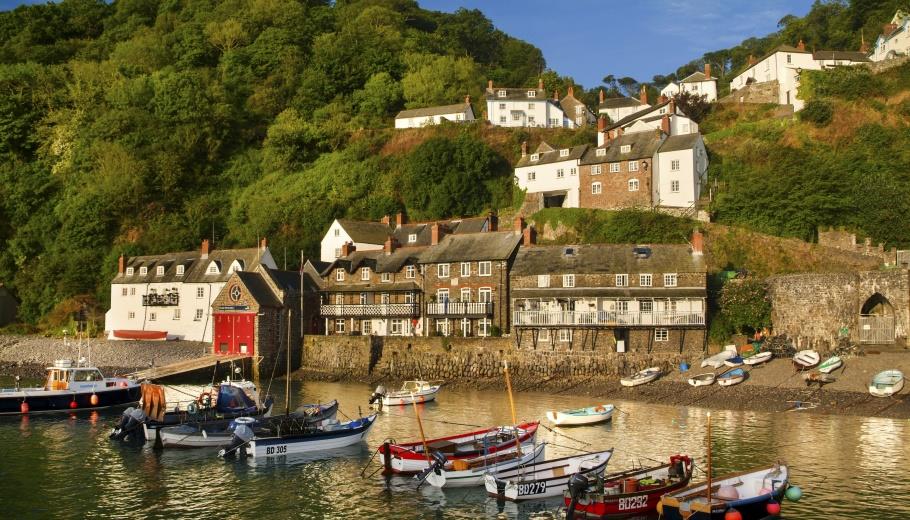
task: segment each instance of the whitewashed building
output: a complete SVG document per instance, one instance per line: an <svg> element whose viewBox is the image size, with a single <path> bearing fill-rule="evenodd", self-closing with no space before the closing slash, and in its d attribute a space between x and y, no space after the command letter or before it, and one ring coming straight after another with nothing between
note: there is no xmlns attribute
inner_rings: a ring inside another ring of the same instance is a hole
<svg viewBox="0 0 910 520"><path fill-rule="evenodd" d="M389 235L395 230L390 226L389 220L386 216L382 222L361 221L349 219L337 219L332 223L321 241L320 254L320 261L330 263L342 256L342 246L347 243L352 243L358 251L381 250Z"/></svg>
<svg viewBox="0 0 910 520"><path fill-rule="evenodd" d="M631 114L612 124L600 124L598 130L598 146L602 146L605 142L627 133L646 132L660 130L665 134L670 136L691 134L699 132L699 127L697 123L682 112L676 105L674 99L662 100L657 105L651 106Z"/></svg>
<svg viewBox="0 0 910 520"><path fill-rule="evenodd" d="M557 91L549 98L541 80L536 88L517 88L495 87L491 79L486 90L487 116L489 122L494 126L509 127L575 128L595 123L594 114L582 103L575 98L571 88L568 95L560 100Z"/></svg>
<svg viewBox="0 0 910 520"><path fill-rule="evenodd" d="M401 111L395 118L395 129L418 128L438 124L444 121L459 123L476 120L470 101L470 97L467 96L464 103L460 104L413 109Z"/></svg>
<svg viewBox="0 0 910 520"><path fill-rule="evenodd" d="M711 65L706 63L704 72L698 71L677 82L672 82L661 90L661 95L670 98L682 92L689 92L695 95L701 96L705 96L706 101L713 102L717 100L717 78L711 77Z"/></svg>
<svg viewBox="0 0 910 520"><path fill-rule="evenodd" d="M603 89L600 90L599 97L598 114L607 117L610 123L615 123L630 115L652 107L648 102L646 89L642 87L639 98L627 97L629 96L610 98L606 98Z"/></svg>
<svg viewBox="0 0 910 520"><path fill-rule="evenodd" d="M882 34L878 36L869 58L876 62L910 54L910 15L899 9L895 14L890 23L884 26Z"/></svg>
<svg viewBox="0 0 910 520"><path fill-rule="evenodd" d="M708 159L704 143L700 132L680 135L674 135L666 138L659 148L652 175L652 184L654 205L661 208L693 208L700 196L701 190L707 179Z"/></svg>
<svg viewBox="0 0 910 520"><path fill-rule="evenodd" d="M583 145L567 148L556 149L546 143L541 143L534 153L528 154L526 143L522 143L522 155L515 168L515 182L528 193L540 193L544 202L544 207L556 207L575 208L579 207L579 162L589 145Z"/></svg>
<svg viewBox="0 0 910 520"><path fill-rule="evenodd" d="M258 248L210 250L209 240L203 240L200 250L196 251L129 257L120 256L117 274L111 283L111 307L105 316L105 329L110 339L140 339L150 334L160 334L168 339L212 342L212 303L233 273L239 271L251 271L261 264L273 269L277 267L264 239Z"/></svg>

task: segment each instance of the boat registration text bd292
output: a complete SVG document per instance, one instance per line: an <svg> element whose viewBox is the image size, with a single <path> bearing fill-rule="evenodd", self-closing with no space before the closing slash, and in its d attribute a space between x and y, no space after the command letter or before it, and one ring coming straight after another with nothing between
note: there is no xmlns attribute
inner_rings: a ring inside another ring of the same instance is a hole
<svg viewBox="0 0 910 520"><path fill-rule="evenodd" d="M545 482L530 482L532 483L518 484L518 496L523 496L541 494L545 492L547 487Z"/></svg>
<svg viewBox="0 0 910 520"><path fill-rule="evenodd" d="M287 445L278 445L274 446L266 446L265 451L266 456L273 455L279 455L287 453Z"/></svg>
<svg viewBox="0 0 910 520"><path fill-rule="evenodd" d="M619 499L618 504L618 509L621 511L638 509L643 508L647 506L647 495L640 495L642 496L637 496L622 498Z"/></svg>

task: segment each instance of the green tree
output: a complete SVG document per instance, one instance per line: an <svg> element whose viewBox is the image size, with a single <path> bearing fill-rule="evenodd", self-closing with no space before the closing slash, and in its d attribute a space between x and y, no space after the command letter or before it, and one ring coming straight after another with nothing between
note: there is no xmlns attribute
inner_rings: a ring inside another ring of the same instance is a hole
<svg viewBox="0 0 910 520"><path fill-rule="evenodd" d="M737 333L750 333L771 325L771 303L765 281L753 278L737 280L730 280L723 287L720 300L721 312L726 322L735 329Z"/></svg>
<svg viewBox="0 0 910 520"><path fill-rule="evenodd" d="M457 58L450 56L412 55L409 59L409 72L403 76L401 83L407 108L417 108L436 105L454 104L463 100L466 94L473 94L479 99L480 87L483 83L483 76L479 68L470 57Z"/></svg>

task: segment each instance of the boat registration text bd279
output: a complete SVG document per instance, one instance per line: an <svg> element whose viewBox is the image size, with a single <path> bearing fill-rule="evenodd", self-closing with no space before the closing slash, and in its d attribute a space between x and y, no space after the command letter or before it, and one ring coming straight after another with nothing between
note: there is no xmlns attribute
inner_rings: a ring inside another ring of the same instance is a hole
<svg viewBox="0 0 910 520"><path fill-rule="evenodd" d="M537 482L532 482L518 485L518 496L536 495L545 493L547 487L546 482L541 481Z"/></svg>
<svg viewBox="0 0 910 520"><path fill-rule="evenodd" d="M618 508L620 511L631 510L636 510L647 506L648 495L642 495L640 496L636 496L621 498L618 501Z"/></svg>

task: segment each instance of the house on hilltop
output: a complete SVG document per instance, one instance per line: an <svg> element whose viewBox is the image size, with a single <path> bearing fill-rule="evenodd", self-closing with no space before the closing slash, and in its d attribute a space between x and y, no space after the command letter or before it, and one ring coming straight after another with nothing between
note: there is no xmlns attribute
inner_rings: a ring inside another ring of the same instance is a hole
<svg viewBox="0 0 910 520"><path fill-rule="evenodd" d="M603 89L600 90L599 95L598 116L606 116L609 123L614 123L621 120L627 116L651 107L648 103L646 87L642 86L638 99L626 96L605 99L605 95Z"/></svg>
<svg viewBox="0 0 910 520"><path fill-rule="evenodd" d="M640 132L652 132L658 129L670 136L698 133L700 128L697 123L686 115L676 104L674 99L661 97L658 104L643 109L628 115L616 122L609 124L603 118L598 121L598 146L602 146L606 142L626 134Z"/></svg>
<svg viewBox="0 0 910 520"><path fill-rule="evenodd" d="M709 102L713 102L717 100L717 78L711 77L711 64L706 62L704 72L697 71L678 82L671 82L661 90L661 95L670 98L682 92L689 92L694 95L705 96L705 100Z"/></svg>
<svg viewBox="0 0 910 520"><path fill-rule="evenodd" d="M470 96L466 96L464 103L458 104L403 110L396 115L395 124L395 129L418 128L431 125L439 124L444 121L448 121L459 123L476 120L474 114L470 101Z"/></svg>
<svg viewBox="0 0 910 520"><path fill-rule="evenodd" d="M910 54L910 15L901 10L897 10L891 21L883 27L883 32L878 36L869 58L872 61L878 62Z"/></svg>
<svg viewBox="0 0 910 520"><path fill-rule="evenodd" d="M558 91L553 93L553 97L548 96L541 78L536 88L519 88L495 87L491 79L486 90L487 112L488 121L494 126L509 127L572 128L579 128L595 122L594 115L585 105L575 98L573 88L570 87L567 95L560 100Z"/></svg>
<svg viewBox="0 0 910 520"><path fill-rule="evenodd" d="M581 145L570 148L557 149L543 141L534 152L529 155L526 143L522 143L522 155L515 167L515 181L520 188L531 194L540 194L543 207L558 207L575 208L580 207L578 194L579 186L578 170L580 161L589 145Z"/></svg>

